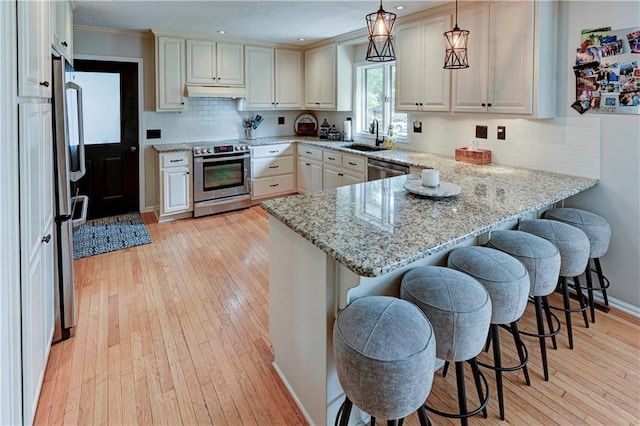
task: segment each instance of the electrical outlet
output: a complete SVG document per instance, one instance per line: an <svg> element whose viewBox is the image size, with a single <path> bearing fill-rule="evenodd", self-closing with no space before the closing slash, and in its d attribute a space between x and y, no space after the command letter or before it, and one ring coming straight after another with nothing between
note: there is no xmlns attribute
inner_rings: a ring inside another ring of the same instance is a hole
<svg viewBox="0 0 640 426"><path fill-rule="evenodd" d="M475 136L477 138L487 139L488 135L488 126L486 126L476 125L476 129Z"/></svg>
<svg viewBox="0 0 640 426"><path fill-rule="evenodd" d="M506 140L506 126L498 126L497 129L497 139L500 140Z"/></svg>
<svg viewBox="0 0 640 426"><path fill-rule="evenodd" d="M160 139L161 137L161 130L159 129L148 129L146 132L147 139Z"/></svg>
<svg viewBox="0 0 640 426"><path fill-rule="evenodd" d="M284 125L285 123L285 117L278 117L278 125Z"/></svg>

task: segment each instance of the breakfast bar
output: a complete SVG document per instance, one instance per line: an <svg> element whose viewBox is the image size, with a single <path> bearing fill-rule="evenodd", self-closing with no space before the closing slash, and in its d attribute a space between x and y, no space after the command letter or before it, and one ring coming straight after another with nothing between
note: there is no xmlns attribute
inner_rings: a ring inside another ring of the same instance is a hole
<svg viewBox="0 0 640 426"><path fill-rule="evenodd" d="M343 397L333 362L332 329L336 312L358 297L374 294L398 295L401 276L410 269L429 264L443 264L448 252L458 246L484 244L493 229L513 229L520 219L537 217L546 209L597 184L598 180L539 171L494 165L478 166L457 162L448 157L422 153L417 161L408 154L389 152L394 159L418 167L430 167L440 171L440 181L460 185L460 195L434 199L412 194L405 190L405 182L420 179L417 175L402 176L262 202L262 206L269 214L269 334L275 356L273 365L309 423L315 425L332 424ZM352 413L352 419L368 420L365 413Z"/></svg>

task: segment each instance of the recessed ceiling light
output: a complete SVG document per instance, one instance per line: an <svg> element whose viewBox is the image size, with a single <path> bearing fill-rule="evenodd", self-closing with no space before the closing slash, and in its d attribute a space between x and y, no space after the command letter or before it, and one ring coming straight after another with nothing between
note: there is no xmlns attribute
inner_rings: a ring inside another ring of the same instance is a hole
<svg viewBox="0 0 640 426"><path fill-rule="evenodd" d="M226 31L224 30L218 30L217 33L222 34L226 34Z"/></svg>
<svg viewBox="0 0 640 426"><path fill-rule="evenodd" d="M305 41L305 38L298 38L298 41Z"/></svg>
<svg viewBox="0 0 640 426"><path fill-rule="evenodd" d="M399 5L400 6L396 6L395 9L398 10L402 10L406 7L405 6Z"/></svg>

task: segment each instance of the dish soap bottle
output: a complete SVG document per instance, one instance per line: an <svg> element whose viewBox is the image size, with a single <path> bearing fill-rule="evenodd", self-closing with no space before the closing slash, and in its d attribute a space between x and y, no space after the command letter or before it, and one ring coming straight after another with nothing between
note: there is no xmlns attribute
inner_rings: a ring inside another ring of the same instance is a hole
<svg viewBox="0 0 640 426"><path fill-rule="evenodd" d="M386 149L393 149L394 145L393 136L393 126L391 125L389 125L388 130L388 135L386 139L385 144Z"/></svg>

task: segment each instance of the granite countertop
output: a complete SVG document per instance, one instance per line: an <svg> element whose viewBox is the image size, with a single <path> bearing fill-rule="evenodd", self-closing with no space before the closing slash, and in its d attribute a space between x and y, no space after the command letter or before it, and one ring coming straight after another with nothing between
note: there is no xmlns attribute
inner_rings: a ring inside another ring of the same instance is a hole
<svg viewBox="0 0 640 426"><path fill-rule="evenodd" d="M408 193L403 186L407 179L419 179L414 175L407 175L311 193L266 201L261 204L267 212L358 275L366 277L380 276L432 254L442 251L466 239L477 236L511 220L523 217L596 185L599 180L525 169L494 165L478 166L457 162L450 158L436 155L401 151L382 151L369 156L388 156L419 166L429 165L440 170L441 181L454 183L462 187L461 195L437 200L422 197Z"/></svg>
<svg viewBox="0 0 640 426"><path fill-rule="evenodd" d="M180 143L178 144L154 144L153 147L157 152L162 153L175 152L190 151L192 150L192 146L188 144L184 143Z"/></svg>

